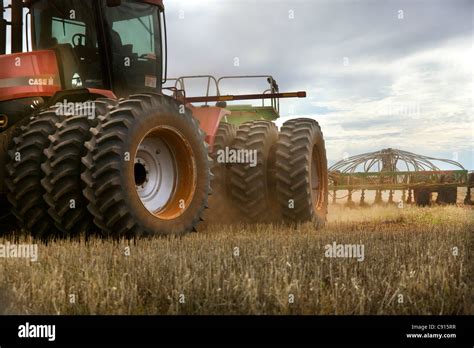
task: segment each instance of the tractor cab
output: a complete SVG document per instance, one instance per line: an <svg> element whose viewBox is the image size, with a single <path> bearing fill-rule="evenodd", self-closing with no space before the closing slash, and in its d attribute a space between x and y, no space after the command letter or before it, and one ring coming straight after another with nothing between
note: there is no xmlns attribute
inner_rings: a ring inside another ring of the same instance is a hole
<svg viewBox="0 0 474 348"><path fill-rule="evenodd" d="M165 32L164 9L161 0L30 0L26 1L12 0L11 9L12 13L11 30L11 54L0 55L0 64L2 68L0 75L0 113L9 115L11 121L22 118L24 112L30 112L33 106L49 105L66 98L73 101L94 99L99 96L116 97L126 97L134 93L149 92L160 92L166 65L164 52ZM32 49L21 49L31 43ZM1 35L5 36L6 32L4 24ZM0 53L5 53L5 47L1 47ZM28 12L24 17L24 7Z"/></svg>
<svg viewBox="0 0 474 348"><path fill-rule="evenodd" d="M61 81L64 89L89 88L111 90L119 97L124 97L137 92L155 90L161 86L162 72L162 32L160 14L163 8L159 1L133 1L127 0L115 1L77 0L40 0L31 2L32 26L32 41L34 50L55 50L58 61L58 65L61 69Z"/></svg>

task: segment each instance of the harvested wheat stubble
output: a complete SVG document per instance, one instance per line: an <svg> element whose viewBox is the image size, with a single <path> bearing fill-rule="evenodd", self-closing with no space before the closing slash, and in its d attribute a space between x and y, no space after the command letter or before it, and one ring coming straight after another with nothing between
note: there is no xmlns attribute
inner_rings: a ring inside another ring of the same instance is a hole
<svg viewBox="0 0 474 348"><path fill-rule="evenodd" d="M0 259L0 312L7 314L303 314L474 314L472 302L472 249L472 235L474 228L474 209L455 207L417 208L382 207L346 210L333 205L330 209L328 227L315 232L310 225L302 225L295 229L282 226L255 225L235 226L209 225L204 231L179 238L172 237L118 242L96 239L88 240L61 240L39 245L39 261L35 263L19 259ZM354 258L325 258L325 245L334 243L364 244L365 259L361 263ZM32 243L30 237L20 236L17 243ZM76 304L70 304L71 294L76 295ZM130 255L126 256L123 250L130 246ZM14 241L0 238L0 244Z"/></svg>

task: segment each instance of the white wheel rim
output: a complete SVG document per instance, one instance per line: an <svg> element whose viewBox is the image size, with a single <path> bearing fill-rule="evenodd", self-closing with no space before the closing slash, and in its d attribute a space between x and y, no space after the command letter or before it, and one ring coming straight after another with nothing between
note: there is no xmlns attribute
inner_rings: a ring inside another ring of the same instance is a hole
<svg viewBox="0 0 474 348"><path fill-rule="evenodd" d="M172 220L183 214L190 205L193 199L197 183L197 171L194 153L191 145L181 132L171 126L158 126L149 131L142 139L137 148L134 159L134 182L137 195L146 210L157 218L164 220Z"/></svg>
<svg viewBox="0 0 474 348"><path fill-rule="evenodd" d="M172 198L175 190L177 178L176 163L175 159L167 144L157 137L149 136L142 141L138 148L135 160L135 179L136 189L139 197L146 209L153 214L163 209Z"/></svg>

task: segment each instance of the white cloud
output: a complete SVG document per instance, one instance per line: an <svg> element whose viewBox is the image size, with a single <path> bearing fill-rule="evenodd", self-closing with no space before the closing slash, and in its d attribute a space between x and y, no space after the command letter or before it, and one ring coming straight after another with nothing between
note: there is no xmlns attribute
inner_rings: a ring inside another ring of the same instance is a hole
<svg viewBox="0 0 474 348"><path fill-rule="evenodd" d="M316 107L325 107L335 111L324 115L306 114L305 116L318 119L322 125L327 138L328 157L334 161L339 160L345 152L353 155L364 152L374 151L387 147L399 148L422 154L450 158L457 156L471 169L473 165L472 159L474 118L473 109L473 68L474 56L470 36L446 41L442 45L425 50L391 61L358 61L346 69L337 66L327 67L316 66L312 72L319 76L324 76L325 71L332 71L332 77L342 81L346 78L366 79L364 83L370 86L373 82L369 77L383 75L391 82L381 99L370 100L372 95L349 88L338 90L330 78L327 82L320 82L319 86L310 92L314 97L310 103Z"/></svg>

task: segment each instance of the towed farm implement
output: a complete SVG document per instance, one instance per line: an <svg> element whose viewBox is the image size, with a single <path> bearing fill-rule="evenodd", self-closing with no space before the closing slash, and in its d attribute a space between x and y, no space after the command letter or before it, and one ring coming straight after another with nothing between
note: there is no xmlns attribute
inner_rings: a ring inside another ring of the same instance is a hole
<svg viewBox="0 0 474 348"><path fill-rule="evenodd" d="M458 187L466 187L466 193L463 204L472 204L471 195L471 189L474 185L474 174L469 172L459 163L453 160L439 159L415 154L405 151L389 148L375 152L358 155L339 161L329 168L329 189L332 193L332 202L336 203L338 199L347 198L347 205L354 205L353 194L358 191L360 192L360 206L366 205L366 192L371 191L375 193L374 204L382 204L382 192L388 191L388 203L399 203L394 201L394 191L401 191L401 202L409 204L414 203L421 206L429 205L432 201L432 194L437 193L436 203L443 204L456 204ZM438 162L457 168L452 170L441 170L432 162ZM347 194L343 197L337 195L338 190Z"/></svg>

